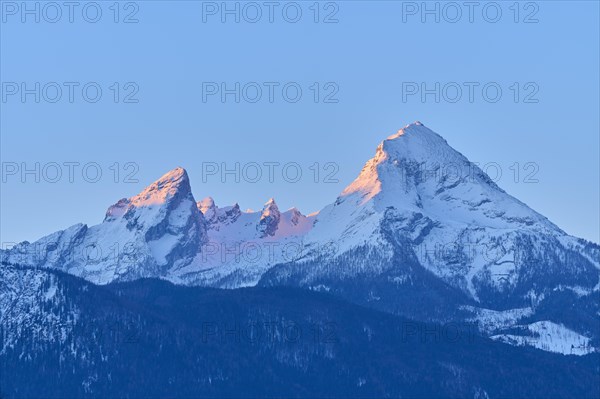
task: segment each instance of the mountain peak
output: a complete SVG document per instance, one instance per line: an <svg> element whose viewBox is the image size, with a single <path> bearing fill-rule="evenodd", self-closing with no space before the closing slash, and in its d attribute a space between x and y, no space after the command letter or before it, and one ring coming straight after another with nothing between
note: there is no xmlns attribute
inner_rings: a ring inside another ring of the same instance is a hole
<svg viewBox="0 0 600 399"><path fill-rule="evenodd" d="M407 125L400 129L395 133L389 136L388 136L386 140L393 140L398 138L407 134L414 134L412 133L421 134L425 135L430 134L438 135L428 128L422 123L419 121L415 122Z"/></svg>
<svg viewBox="0 0 600 399"><path fill-rule="evenodd" d="M168 188L174 186L189 185L189 178L187 173L185 169L181 167L177 167L162 175L157 181L152 184L155 185L159 188Z"/></svg>
<svg viewBox="0 0 600 399"><path fill-rule="evenodd" d="M270 198L265 204L263 208L261 218L264 218L271 215L275 214L279 214L279 209L274 199Z"/></svg>
<svg viewBox="0 0 600 399"><path fill-rule="evenodd" d="M275 201L272 197L265 204L262 211L259 223L257 229L261 234L262 237L273 236L275 233L281 217L281 214Z"/></svg>
<svg viewBox="0 0 600 399"><path fill-rule="evenodd" d="M189 178L185 169L180 167L178 167L165 174L138 194L130 199L131 203L137 207L144 206L148 206L165 203L169 199L178 194L185 196L191 193L191 188Z"/></svg>
<svg viewBox="0 0 600 399"><path fill-rule="evenodd" d="M386 206L399 205L420 207L421 197L425 195L424 191L430 191L434 196L450 188L462 183L466 183L465 178L473 174L479 177L483 173L473 169L471 163L461 154L450 146L444 138L418 121L402 128L381 142L377 148L375 156L366 163L358 177L342 192L342 197L358 193L359 203L363 204L376 196L381 199L380 192L385 191L393 194L386 196ZM488 185L493 189L498 188L482 176L480 183Z"/></svg>
<svg viewBox="0 0 600 399"><path fill-rule="evenodd" d="M206 210L215 208L215 203L213 198L209 196L208 196L203 199L197 203L199 209L204 213Z"/></svg>
<svg viewBox="0 0 600 399"><path fill-rule="evenodd" d="M185 176L187 177L187 173L185 169L182 167L177 167L164 174L161 178L161 179L170 178L179 178Z"/></svg>
<svg viewBox="0 0 600 399"><path fill-rule="evenodd" d="M330 212L332 220L346 219L350 215L358 214L356 209L365 209L364 219L374 212L382 213L391 208L402 214L421 214L438 223L444 222L493 228L513 228L532 229L555 232L557 228L536 212L501 189L486 173L449 145L444 138L418 122L406 126L380 143L374 156L365 165L356 179L345 188L331 208L336 211L321 211L318 221L321 225L334 223L323 222ZM377 217L373 217L373 226L378 226Z"/></svg>
<svg viewBox="0 0 600 399"><path fill-rule="evenodd" d="M197 202L197 206L200 212L204 215L205 219L209 222L213 221L216 216L217 207L216 206L213 197L208 196L201 200Z"/></svg>

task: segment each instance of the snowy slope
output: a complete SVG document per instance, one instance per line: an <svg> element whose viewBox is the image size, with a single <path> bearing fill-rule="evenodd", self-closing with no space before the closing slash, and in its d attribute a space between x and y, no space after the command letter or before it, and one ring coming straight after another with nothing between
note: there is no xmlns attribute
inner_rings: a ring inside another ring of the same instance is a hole
<svg viewBox="0 0 600 399"><path fill-rule="evenodd" d="M39 346L49 342L58 342L63 343L78 321L79 310L66 299L66 295L56 276L37 270L16 269L9 266L1 266L0 271L0 337L0 355L20 341L36 342ZM27 352L21 356L31 356Z"/></svg>
<svg viewBox="0 0 600 399"><path fill-rule="evenodd" d="M503 334L491 336L491 338L505 343L520 346L532 346L547 351L569 355L583 355L595 352L595 348L590 343L590 339L567 328L565 326L548 321L540 321L524 326L516 326L525 328L525 333L519 334Z"/></svg>

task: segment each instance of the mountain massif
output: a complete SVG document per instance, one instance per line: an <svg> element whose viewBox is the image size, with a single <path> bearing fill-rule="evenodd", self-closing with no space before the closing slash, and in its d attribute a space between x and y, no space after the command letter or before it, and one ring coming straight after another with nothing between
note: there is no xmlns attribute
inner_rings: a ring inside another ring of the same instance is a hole
<svg viewBox="0 0 600 399"><path fill-rule="evenodd" d="M223 317L233 308L244 322L272 318L282 325L291 312L304 323L332 320L345 327L340 332L346 354L320 343L289 349L279 339L264 346L244 343L240 360L246 368L265 364L261 377L326 382L327 378L339 379L341 396L428 396L435 390L454 396L529 396L536 391L563 397L557 385L542 386L558 377L551 373L537 375L532 368L509 370L517 359L527 365L531 356L551 367L578 373L598 372L597 353L600 343L600 245L569 235L499 187L483 171L419 121L404 128L383 141L357 177L328 207L308 216L293 208L283 212L271 198L260 212L242 211L238 205L218 207L211 197L196 201L185 169L175 168L132 198L124 198L108 208L103 223L93 226L78 224L31 243L25 241L2 253L2 275L0 279L3 370L10 359L39 356L50 371L55 361L79 371L86 359L105 359L102 371L72 389L121 396L100 382L122 356L134 356L136 361L165 361L174 368L190 367L170 379L156 379L155 384L195 382L207 390L184 391L193 396L199 392L231 394L223 383L235 380L228 363L239 354L230 345L220 354L229 360L217 361L217 347L197 348L198 321L205 316ZM419 325L474 327L478 348L444 343L409 348L395 346L399 327L408 320ZM97 329L116 317L117 322L128 320L142 330L151 354L123 353L121 349L96 347ZM484 354L513 360L486 363L494 373L523 380L522 391L503 390L470 366L483 362ZM359 368L349 356L360 356L365 347L378 353L379 367L391 367L389 376ZM423 388L424 381L415 375L426 363L413 359L417 352L434 362L440 385ZM342 367L336 374L311 375L308 364ZM179 353L189 344L194 349L180 366L166 353ZM294 391L284 383L272 393L288 392L290 396L314 395L320 391ZM78 332L94 319L102 323L84 336ZM8 391L27 395L37 391L23 391L17 379ZM24 343L21 330L25 326L35 329ZM598 389L597 383L582 387L582 395ZM56 323L62 327L61 339L44 340L56 334ZM235 384L258 386L259 381L236 380ZM66 385L79 379L71 374L64 376ZM17 362L26 376L29 363ZM209 304L216 314L203 308Z"/></svg>

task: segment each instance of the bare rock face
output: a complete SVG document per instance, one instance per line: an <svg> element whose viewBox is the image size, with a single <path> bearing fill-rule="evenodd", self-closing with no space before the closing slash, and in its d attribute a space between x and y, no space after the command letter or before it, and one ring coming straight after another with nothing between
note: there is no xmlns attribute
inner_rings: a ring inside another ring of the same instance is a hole
<svg viewBox="0 0 600 399"><path fill-rule="evenodd" d="M273 198L271 198L264 206L261 215L259 223L256 230L260 233L261 237L274 236L276 232L281 218L281 214Z"/></svg>

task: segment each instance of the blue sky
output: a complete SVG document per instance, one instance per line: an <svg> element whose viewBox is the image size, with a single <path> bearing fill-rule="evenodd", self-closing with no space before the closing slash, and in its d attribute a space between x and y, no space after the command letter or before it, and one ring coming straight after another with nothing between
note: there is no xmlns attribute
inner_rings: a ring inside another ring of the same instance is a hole
<svg viewBox="0 0 600 399"><path fill-rule="evenodd" d="M239 23L233 14L221 14L221 2L167 1L120 2L117 16L113 1L97 2L102 13L95 24L97 6L80 1L69 23L69 10L40 6L39 15L23 13L20 2L2 2L1 36L1 153L3 172L0 199L2 243L31 240L79 222L94 224L101 222L107 207L121 198L131 196L175 166L182 166L188 170L196 199L211 195L220 207L238 202L242 208L258 209L272 196L283 209L296 206L306 214L328 205L356 176L382 139L417 119L446 138L450 145L494 174L503 171L496 183L571 234L599 242L599 11L597 2L519 2L478 3L472 14L458 1L459 9L429 1L427 9L439 8L439 15L423 13L422 2L320 2L316 16L314 2L275 2L271 23L268 9L261 1L249 7L239 2ZM221 177L207 173L214 167L233 169L240 163L239 183L233 173ZM239 103L231 93L221 99L221 84L231 91L239 82ZM33 170L39 162L39 171L21 176L22 166ZM39 103L35 103L36 82L40 82ZM22 84L34 92L21 97ZM258 163L263 176L254 182ZM93 102L98 86L103 95ZM73 183L67 165L73 165ZM431 91L423 99L421 88ZM303 176L295 183L298 168ZM57 85L63 92L57 101ZM94 178L99 167L103 176ZM56 178L57 163L62 175ZM68 87L73 87L72 103Z"/></svg>

